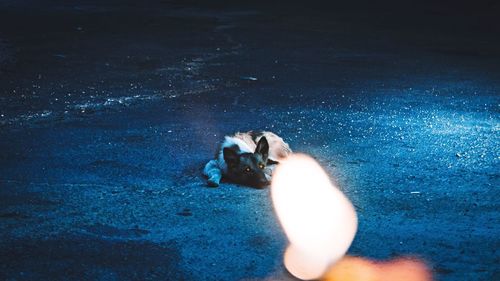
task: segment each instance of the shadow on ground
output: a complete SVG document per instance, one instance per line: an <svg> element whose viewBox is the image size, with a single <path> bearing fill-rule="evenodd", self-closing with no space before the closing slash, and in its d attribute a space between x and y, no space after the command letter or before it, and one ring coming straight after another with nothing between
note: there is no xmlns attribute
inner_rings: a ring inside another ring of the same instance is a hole
<svg viewBox="0 0 500 281"><path fill-rule="evenodd" d="M180 255L176 248L145 241L120 241L94 238L82 236L66 235L44 240L36 240L28 239L11 241L7 243L3 240L0 249L0 277L4 280L75 280L79 279L92 280L189 280L187 272L183 272L179 267Z"/></svg>

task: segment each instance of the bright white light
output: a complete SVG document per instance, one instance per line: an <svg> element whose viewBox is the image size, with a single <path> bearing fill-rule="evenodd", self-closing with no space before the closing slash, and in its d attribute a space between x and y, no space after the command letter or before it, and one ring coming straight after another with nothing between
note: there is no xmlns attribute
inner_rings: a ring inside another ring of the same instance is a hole
<svg viewBox="0 0 500 281"><path fill-rule="evenodd" d="M322 276L331 264L343 257L354 238L357 228L357 217L352 204L339 189L332 185L327 175L317 162L309 156L298 154L294 154L279 164L273 176L271 191L273 203L278 216L286 234L291 244L285 253L284 262L288 271L298 278L305 280L316 279Z"/></svg>

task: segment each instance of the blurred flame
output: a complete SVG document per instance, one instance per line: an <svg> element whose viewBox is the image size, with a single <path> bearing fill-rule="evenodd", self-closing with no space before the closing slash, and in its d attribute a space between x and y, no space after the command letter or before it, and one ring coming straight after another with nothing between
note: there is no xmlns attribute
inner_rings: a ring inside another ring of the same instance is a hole
<svg viewBox="0 0 500 281"><path fill-rule="evenodd" d="M357 228L357 217L353 206L341 191L332 185L327 175L317 162L310 157L302 154L296 154L289 157L278 166L273 176L271 192L273 203L278 216L286 234L291 244L286 251L284 261L286 267L291 274L303 280L317 279L325 273L329 266L343 257L354 238Z"/></svg>

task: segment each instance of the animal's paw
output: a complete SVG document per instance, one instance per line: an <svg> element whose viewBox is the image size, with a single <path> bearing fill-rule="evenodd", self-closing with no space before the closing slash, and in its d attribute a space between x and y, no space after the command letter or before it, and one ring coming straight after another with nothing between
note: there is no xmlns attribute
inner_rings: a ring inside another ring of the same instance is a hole
<svg viewBox="0 0 500 281"><path fill-rule="evenodd" d="M209 180L208 178L207 185L210 187L218 187L219 185L219 181L216 179L210 178Z"/></svg>

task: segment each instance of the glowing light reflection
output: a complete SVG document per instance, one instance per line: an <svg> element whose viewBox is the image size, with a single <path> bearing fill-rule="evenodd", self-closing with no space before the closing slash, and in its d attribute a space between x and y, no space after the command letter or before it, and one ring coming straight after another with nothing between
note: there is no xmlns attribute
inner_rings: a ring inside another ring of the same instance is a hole
<svg viewBox="0 0 500 281"><path fill-rule="evenodd" d="M315 160L308 156L300 154L296 154L289 157L278 166L273 177L271 192L274 206L284 230L291 244L286 251L284 261L286 267L290 273L299 278L305 280L317 279L325 273L331 264L342 258L351 244L357 229L357 218L354 208L350 202L340 190L333 186L325 172Z"/></svg>

